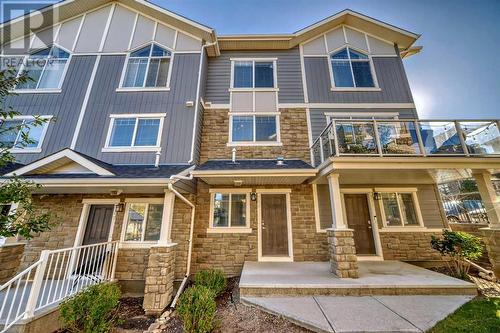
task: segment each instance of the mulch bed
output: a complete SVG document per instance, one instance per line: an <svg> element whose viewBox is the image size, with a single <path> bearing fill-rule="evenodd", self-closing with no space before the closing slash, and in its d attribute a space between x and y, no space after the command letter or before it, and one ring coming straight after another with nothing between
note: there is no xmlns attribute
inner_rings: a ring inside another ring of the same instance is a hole
<svg viewBox="0 0 500 333"><path fill-rule="evenodd" d="M225 292L216 299L217 307L217 319L219 323L218 328L213 332L222 333L228 332L255 333L265 332L274 333L306 333L311 331L309 331L289 322L281 317L273 315L253 307L248 306L241 303L239 297L239 277L228 279L228 285ZM175 312L162 332L165 333L183 333L182 323Z"/></svg>
<svg viewBox="0 0 500 333"><path fill-rule="evenodd" d="M122 329L133 330L145 330L157 319L153 316L146 316L142 307L143 299L144 298L132 297L121 298L118 313L118 317L121 323L117 327Z"/></svg>

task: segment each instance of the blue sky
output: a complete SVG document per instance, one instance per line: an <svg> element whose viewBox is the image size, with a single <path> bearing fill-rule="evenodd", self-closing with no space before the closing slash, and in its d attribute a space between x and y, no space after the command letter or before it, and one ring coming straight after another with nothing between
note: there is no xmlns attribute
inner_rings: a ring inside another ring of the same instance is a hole
<svg viewBox="0 0 500 333"><path fill-rule="evenodd" d="M500 44L500 0L465 1L460 0L294 0L154 0L152 1L168 9L210 26L220 34L267 33L286 33L293 32L346 8L352 9L386 22L422 35L416 44L425 47L421 53L404 61L406 70L416 103L421 118L500 118L500 66L499 62Z"/></svg>

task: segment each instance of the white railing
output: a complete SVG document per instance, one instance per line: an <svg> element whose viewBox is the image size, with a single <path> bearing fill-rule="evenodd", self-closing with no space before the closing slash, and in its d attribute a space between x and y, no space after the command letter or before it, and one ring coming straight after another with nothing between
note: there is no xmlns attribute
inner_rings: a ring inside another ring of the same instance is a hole
<svg viewBox="0 0 500 333"><path fill-rule="evenodd" d="M59 302L92 285L113 280L115 272L118 247L118 241L109 242L55 250L45 250L41 252L40 259L0 287L0 333L6 332L10 327L20 320L33 318L36 311L46 308Z"/></svg>

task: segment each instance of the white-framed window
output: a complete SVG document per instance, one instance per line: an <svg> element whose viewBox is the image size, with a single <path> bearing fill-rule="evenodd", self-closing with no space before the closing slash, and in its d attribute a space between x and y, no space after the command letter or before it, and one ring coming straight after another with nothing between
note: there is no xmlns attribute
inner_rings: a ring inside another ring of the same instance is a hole
<svg viewBox="0 0 500 333"><path fill-rule="evenodd" d="M378 88L375 72L371 57L363 52L355 50L350 47L343 47L342 49L335 51L330 54L330 63L332 74L333 88L341 89L358 88L362 89L371 88Z"/></svg>
<svg viewBox="0 0 500 333"><path fill-rule="evenodd" d="M103 151L121 151L125 150L148 151L155 151L160 148L160 144L164 118L166 114L132 114L128 115L111 115L110 125L108 131L106 142Z"/></svg>
<svg viewBox="0 0 500 333"><path fill-rule="evenodd" d="M40 118L48 120L47 121L36 126L35 121L33 116L15 116L14 118L8 119L0 120L0 142L1 148L7 148L13 153L32 153L41 152L43 141L47 131L50 120L53 116L41 116ZM22 143L24 142L24 138L28 139L24 146Z"/></svg>
<svg viewBox="0 0 500 333"><path fill-rule="evenodd" d="M251 232L250 223L250 197L251 189L210 189L210 215L208 232Z"/></svg>
<svg viewBox="0 0 500 333"><path fill-rule="evenodd" d="M237 145L280 145L279 114L275 112L271 113L247 113L243 114L239 113L230 115L230 144Z"/></svg>
<svg viewBox="0 0 500 333"><path fill-rule="evenodd" d="M126 199L126 206L123 223L121 240L123 243L136 244L156 244L160 239L163 215L163 198L145 198L143 199Z"/></svg>
<svg viewBox="0 0 500 333"><path fill-rule="evenodd" d="M417 195L417 189L405 189L375 189L379 196L379 201L383 227L391 228L394 227L424 227Z"/></svg>
<svg viewBox="0 0 500 333"><path fill-rule="evenodd" d="M168 89L171 73L173 55L172 51L155 43L144 46L129 53L125 62L119 89L132 89L155 89L159 90L164 89Z"/></svg>
<svg viewBox="0 0 500 333"><path fill-rule="evenodd" d="M70 52L56 45L52 46L25 56L6 56L2 57L2 63L0 67L2 70L8 67L12 68L17 71L17 75L27 74L30 79L23 83L18 84L14 89L19 92L44 91L58 91L61 89L71 56Z"/></svg>
<svg viewBox="0 0 500 333"><path fill-rule="evenodd" d="M274 58L263 58L247 59L242 58L240 59L231 59L231 89L238 89L246 90L253 89L273 89L277 88L277 72L276 67L277 60Z"/></svg>

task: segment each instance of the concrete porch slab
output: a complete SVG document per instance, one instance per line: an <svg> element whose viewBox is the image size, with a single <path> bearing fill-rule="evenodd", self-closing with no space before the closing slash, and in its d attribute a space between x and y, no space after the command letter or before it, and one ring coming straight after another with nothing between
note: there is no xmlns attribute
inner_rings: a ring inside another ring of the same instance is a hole
<svg viewBox="0 0 500 333"><path fill-rule="evenodd" d="M286 296L325 295L359 296L380 295L477 295L477 287L473 284L413 265L397 261L363 261L358 263L359 267L359 279L348 278L340 279L330 272L329 263L325 262L245 262L240 281L240 293L245 296Z"/></svg>
<svg viewBox="0 0 500 333"><path fill-rule="evenodd" d="M316 332L410 332L425 332L465 303L473 298L472 296L366 296L362 297L320 296L294 297L254 297L246 296L241 298L244 303L257 307L265 311L282 316L298 325Z"/></svg>

